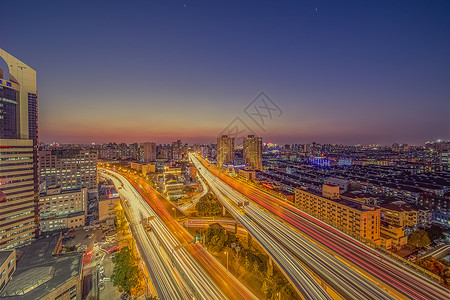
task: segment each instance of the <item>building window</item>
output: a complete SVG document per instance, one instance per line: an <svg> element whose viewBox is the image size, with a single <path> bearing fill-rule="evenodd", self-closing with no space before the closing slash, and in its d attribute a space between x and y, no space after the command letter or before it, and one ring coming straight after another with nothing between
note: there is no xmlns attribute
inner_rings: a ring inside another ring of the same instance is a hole
<svg viewBox="0 0 450 300"><path fill-rule="evenodd" d="M75 285L71 287L69 291L71 295L72 294L75 292L76 292L76 285Z"/></svg>

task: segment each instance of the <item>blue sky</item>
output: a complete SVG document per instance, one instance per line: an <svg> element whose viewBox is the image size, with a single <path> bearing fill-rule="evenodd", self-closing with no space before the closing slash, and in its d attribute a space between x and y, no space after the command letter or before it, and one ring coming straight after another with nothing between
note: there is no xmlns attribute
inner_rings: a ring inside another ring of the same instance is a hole
<svg viewBox="0 0 450 300"><path fill-rule="evenodd" d="M300 143L309 142L361 144L402 142L419 145L428 140L449 138L450 92L450 1L119 1L16 1L2 5L0 47L27 63L38 71L40 139L45 142L170 141L180 138L189 142L210 142L237 116L241 116L247 124L266 140L281 143ZM269 122L264 131L258 130L242 111L261 91L265 92L283 109L283 115Z"/></svg>

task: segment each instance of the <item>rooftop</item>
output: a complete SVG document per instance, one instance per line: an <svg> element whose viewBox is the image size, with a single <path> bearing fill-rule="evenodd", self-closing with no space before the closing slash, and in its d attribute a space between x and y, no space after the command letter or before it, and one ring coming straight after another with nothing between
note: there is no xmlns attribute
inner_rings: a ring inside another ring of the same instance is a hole
<svg viewBox="0 0 450 300"><path fill-rule="evenodd" d="M5 262L14 250L10 250L8 251L0 251L0 266Z"/></svg>
<svg viewBox="0 0 450 300"><path fill-rule="evenodd" d="M17 262L17 268L12 279L8 282L0 296L5 299L39 299L55 289L72 278L80 275L82 271L82 253L72 253L60 255L52 255L60 236L56 235L49 238L40 239L33 243L18 250L21 255Z"/></svg>

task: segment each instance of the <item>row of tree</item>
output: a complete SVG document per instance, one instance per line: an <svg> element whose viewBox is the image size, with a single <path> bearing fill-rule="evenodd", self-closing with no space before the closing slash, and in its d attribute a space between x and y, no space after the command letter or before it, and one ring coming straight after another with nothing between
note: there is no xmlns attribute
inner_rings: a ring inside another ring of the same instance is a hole
<svg viewBox="0 0 450 300"><path fill-rule="evenodd" d="M143 275L141 270L138 265L138 261L136 257L128 246L122 248L119 252L115 254L113 261L114 263L114 267L110 278L113 285L117 287L120 292L124 292L130 295L138 295L142 293L144 288L142 282Z"/></svg>
<svg viewBox="0 0 450 300"><path fill-rule="evenodd" d="M450 288L450 263L444 260L439 260L433 257L427 257L425 258L419 259L415 262L420 266L441 277L442 281L441 283L448 288Z"/></svg>
<svg viewBox="0 0 450 300"><path fill-rule="evenodd" d="M207 229L204 234L205 239L205 243L210 251L217 253L227 251L229 256L230 264L230 268L236 270L236 276L241 277L240 273L244 271L244 275L252 278L251 282L257 282L260 287L260 291L265 295L266 299L278 299L276 296L278 293L279 299L297 299L297 294L291 285L280 272L274 272L274 267L269 265L269 258L253 246L250 240L245 248L239 238L232 232L226 231L221 225L215 224Z"/></svg>

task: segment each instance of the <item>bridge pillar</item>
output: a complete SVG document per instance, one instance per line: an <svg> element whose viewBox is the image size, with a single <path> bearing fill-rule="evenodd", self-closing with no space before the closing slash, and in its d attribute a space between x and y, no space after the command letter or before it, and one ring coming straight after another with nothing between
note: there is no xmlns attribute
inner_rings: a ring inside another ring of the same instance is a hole
<svg viewBox="0 0 450 300"><path fill-rule="evenodd" d="M238 224L236 221L235 226L235 233L237 236L238 230Z"/></svg>
<svg viewBox="0 0 450 300"><path fill-rule="evenodd" d="M247 236L248 248L251 249L252 247L252 237L250 233L248 231Z"/></svg>
<svg viewBox="0 0 450 300"><path fill-rule="evenodd" d="M226 211L225 206L222 206L223 210L222 211L222 215L225 216L226 215Z"/></svg>
<svg viewBox="0 0 450 300"><path fill-rule="evenodd" d="M268 277L272 277L273 275L273 261L271 256L269 256L269 261L267 267L267 275Z"/></svg>

